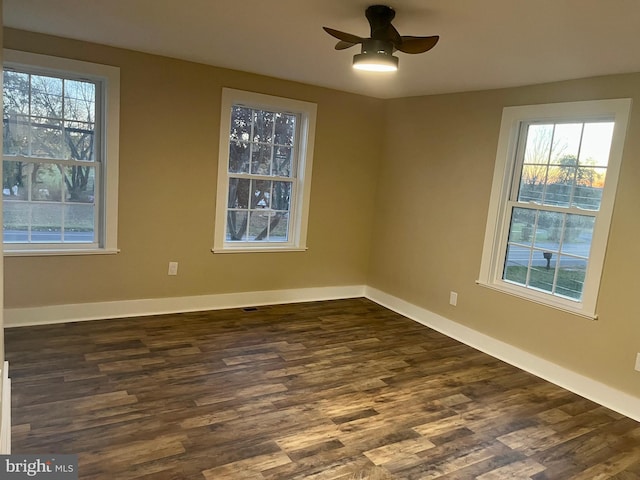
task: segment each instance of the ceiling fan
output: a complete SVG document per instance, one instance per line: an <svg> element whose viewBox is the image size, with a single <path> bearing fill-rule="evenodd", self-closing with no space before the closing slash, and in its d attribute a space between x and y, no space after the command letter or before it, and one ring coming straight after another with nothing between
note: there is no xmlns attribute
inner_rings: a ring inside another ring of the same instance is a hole
<svg viewBox="0 0 640 480"><path fill-rule="evenodd" d="M354 56L354 68L373 71L392 71L397 70L398 58L392 55L395 50L405 53L414 54L426 52L435 46L439 39L438 35L425 37L411 36L401 36L391 23L396 13L391 7L384 5L373 5L366 8L365 15L370 25L371 38L364 38L348 33L339 31L328 27L322 27L326 32L339 40L335 47L336 51L349 48L357 44L362 44L361 54Z"/></svg>

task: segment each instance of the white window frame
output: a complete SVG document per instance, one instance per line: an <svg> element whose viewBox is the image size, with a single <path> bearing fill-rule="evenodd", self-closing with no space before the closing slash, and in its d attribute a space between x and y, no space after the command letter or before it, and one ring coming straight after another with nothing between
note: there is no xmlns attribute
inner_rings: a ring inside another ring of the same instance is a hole
<svg viewBox="0 0 640 480"><path fill-rule="evenodd" d="M608 237L631 104L631 99L601 100L507 107L503 111L497 152L478 284L512 295L591 319L597 319L596 308ZM510 210L508 206L517 159L518 142L523 123L539 121L543 122L586 121L596 119L606 119L615 121L606 178L599 211L597 212L588 264L581 302L567 299L521 286L502 280L510 223Z"/></svg>
<svg viewBox="0 0 640 480"><path fill-rule="evenodd" d="M223 87L221 106L221 122L218 167L214 245L212 252L217 253L265 252L282 251L306 251L307 230L315 133L317 105L313 103ZM231 176L228 171L229 155L229 142L231 127L231 116L232 106L240 105L258 109L291 113L299 116L296 162L292 187L289 234L288 242L261 242L257 241L237 242L226 242L226 235L229 180Z"/></svg>
<svg viewBox="0 0 640 480"><path fill-rule="evenodd" d="M96 135L99 140L96 153L96 160L101 162L101 194L97 201L98 229L96 243L4 243L4 256L105 254L117 253L118 193L119 158L120 77L120 69L116 67L69 59L7 49L3 49L3 66L26 69L38 73L85 79L97 82L97 98L102 102L99 109L101 117L96 118Z"/></svg>

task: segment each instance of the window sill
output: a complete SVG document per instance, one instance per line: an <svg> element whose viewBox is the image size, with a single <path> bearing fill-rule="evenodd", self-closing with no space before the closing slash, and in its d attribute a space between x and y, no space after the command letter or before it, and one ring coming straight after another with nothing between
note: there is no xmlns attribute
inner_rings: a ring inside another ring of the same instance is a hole
<svg viewBox="0 0 640 480"><path fill-rule="evenodd" d="M527 294L521 293L517 290L508 288L501 285L487 283L480 280L476 280L476 284L482 287L486 288L513 296L544 306L567 313L591 320L597 320L599 316L594 312L587 312L576 308L572 308L561 304L548 302Z"/></svg>
<svg viewBox="0 0 640 480"><path fill-rule="evenodd" d="M308 249L305 247L295 247L291 246L281 247L272 246L268 247L253 247L229 248L211 248L212 253L217 254L253 253L264 253L287 252L303 252Z"/></svg>
<svg viewBox="0 0 640 480"><path fill-rule="evenodd" d="M2 254L6 257L46 256L66 256L89 255L110 255L119 253L120 249L56 249L36 250L38 249L30 250L25 249L23 250L4 250Z"/></svg>

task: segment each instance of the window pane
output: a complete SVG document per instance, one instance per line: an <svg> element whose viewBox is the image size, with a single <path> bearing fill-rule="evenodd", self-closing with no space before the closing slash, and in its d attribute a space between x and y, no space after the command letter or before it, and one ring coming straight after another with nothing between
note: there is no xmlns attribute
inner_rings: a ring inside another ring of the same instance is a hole
<svg viewBox="0 0 640 480"><path fill-rule="evenodd" d="M92 123L65 121L64 154L63 158L78 160L94 161L94 133L95 125Z"/></svg>
<svg viewBox="0 0 640 480"><path fill-rule="evenodd" d="M572 159L575 163L579 152L583 123L571 123L569 124L556 124L553 135L553 145L550 163L563 165Z"/></svg>
<svg viewBox="0 0 640 480"><path fill-rule="evenodd" d="M251 209L266 208L271 208L270 202L271 196L271 190L272 182L267 180L252 180L252 186Z"/></svg>
<svg viewBox="0 0 640 480"><path fill-rule="evenodd" d="M235 105L232 108L231 116L230 135L231 140L248 142L250 139L252 120L252 109Z"/></svg>
<svg viewBox="0 0 640 480"><path fill-rule="evenodd" d="M550 251L558 251L563 232L564 224L564 218L565 214L554 212L543 211L539 212L534 245L537 248Z"/></svg>
<svg viewBox="0 0 640 480"><path fill-rule="evenodd" d="M70 202L91 203L95 203L95 167L73 166L65 166L63 170L64 174L64 181L66 188L66 201Z"/></svg>
<svg viewBox="0 0 640 480"><path fill-rule="evenodd" d="M69 80L65 80L64 85L64 98L65 102L64 109L64 118L67 120L73 120L81 122L91 123L95 122L95 85L88 82Z"/></svg>
<svg viewBox="0 0 640 480"><path fill-rule="evenodd" d="M249 163L250 147L249 143L232 140L229 146L229 173L249 173Z"/></svg>
<svg viewBox="0 0 640 480"><path fill-rule="evenodd" d="M503 279L509 281L517 283L522 285L526 285L527 272L528 272L531 250L527 248L517 246L509 245L507 252Z"/></svg>
<svg viewBox="0 0 640 480"><path fill-rule="evenodd" d="M58 165L47 163L31 164L32 171L31 176L32 181L31 188L31 200L35 201L62 202L63 183L61 169Z"/></svg>
<svg viewBox="0 0 640 480"><path fill-rule="evenodd" d="M30 204L23 202L5 202L3 206L3 230L5 242L27 242L29 237L30 213Z"/></svg>
<svg viewBox="0 0 640 480"><path fill-rule="evenodd" d="M528 129L524 158L524 164L548 164L551 153L551 144L553 136L553 124L546 124L544 125L530 125Z"/></svg>
<svg viewBox="0 0 640 480"><path fill-rule="evenodd" d="M3 198L5 202L13 200L28 200L28 189L29 173L31 170L29 164L23 162L5 161L3 163Z"/></svg>
<svg viewBox="0 0 640 480"><path fill-rule="evenodd" d="M256 142L269 143L273 142L274 117L274 113L260 110L253 110L253 119L254 123L253 128L253 141Z"/></svg>
<svg viewBox="0 0 640 480"><path fill-rule="evenodd" d="M286 211L290 210L290 203L292 183L288 182L277 182L273 182L273 188L271 206L274 210L281 210Z"/></svg>
<svg viewBox="0 0 640 480"><path fill-rule="evenodd" d="M552 254L549 252L535 252L539 254L542 253L545 264L541 266L536 261L531 267L529 275L529 281L528 286L530 287L552 293L554 280L557 256Z"/></svg>
<svg viewBox="0 0 640 480"><path fill-rule="evenodd" d="M227 211L227 220L226 241L246 241L246 236L248 215L247 211Z"/></svg>
<svg viewBox="0 0 640 480"><path fill-rule="evenodd" d="M582 167L577 169L576 182L577 183L574 193L572 205L581 208L591 210L599 210L607 172L606 168Z"/></svg>
<svg viewBox="0 0 640 480"><path fill-rule="evenodd" d="M286 145L290 146L294 144L295 131L296 125L296 115L277 113L275 118L276 122L275 129L275 143L279 145Z"/></svg>
<svg viewBox="0 0 640 480"><path fill-rule="evenodd" d="M249 240L254 241L264 241L268 239L268 231L270 218L272 212L264 211L253 211L250 213L249 234Z"/></svg>
<svg viewBox="0 0 640 480"><path fill-rule="evenodd" d="M38 75L31 75L31 115L52 118L62 118L62 85L63 83L62 79Z"/></svg>
<svg viewBox="0 0 640 480"><path fill-rule="evenodd" d="M293 152L293 148L289 147L277 146L274 150L274 154L273 175L284 177L291 177L292 175Z"/></svg>
<svg viewBox="0 0 640 480"><path fill-rule="evenodd" d="M269 240L276 242L288 242L289 220L289 212L277 212L272 221Z"/></svg>
<svg viewBox="0 0 640 480"><path fill-rule="evenodd" d="M594 217L579 215L567 215L561 251L568 254L588 258L590 251L593 232L595 221Z"/></svg>
<svg viewBox="0 0 640 480"><path fill-rule="evenodd" d="M253 144L251 167L251 173L257 175L270 175L271 163L272 147L271 145Z"/></svg>
<svg viewBox="0 0 640 480"><path fill-rule="evenodd" d="M514 208L512 216L509 234L509 243L517 243L527 245L531 245L534 226L536 218L536 210L518 208Z"/></svg>
<svg viewBox="0 0 640 480"><path fill-rule="evenodd" d="M5 121L8 115L11 117L16 114L28 115L29 111L29 74L9 71L4 71L4 79L3 90L4 102L3 106Z"/></svg>
<svg viewBox="0 0 640 480"><path fill-rule="evenodd" d="M608 165L610 149L613 135L614 122L603 122L599 123L586 123L584 129L584 137L582 142L579 160L580 165L587 166L600 166L604 167Z"/></svg>
<svg viewBox="0 0 640 480"><path fill-rule="evenodd" d="M3 153L11 155L29 155L29 117L25 115L15 114L9 114L8 117L5 113L4 121L3 142Z"/></svg>
<svg viewBox="0 0 640 480"><path fill-rule="evenodd" d="M51 120L40 118L32 118L30 131L31 135L31 150L30 155L38 157L55 158L59 159L64 158L63 148L62 125L62 121Z"/></svg>
<svg viewBox="0 0 640 480"><path fill-rule="evenodd" d="M559 263L559 268L555 293L564 296L577 300L581 299L584 286L584 281L586 273L587 264L587 260L562 256Z"/></svg>
<svg viewBox="0 0 640 480"><path fill-rule="evenodd" d="M575 182L576 168L572 167L551 167L548 172L547 183L544 193L543 204L548 205L568 207L570 203L572 193Z"/></svg>
<svg viewBox="0 0 640 480"><path fill-rule="evenodd" d="M94 206L89 204L67 204L64 208L64 242L86 243L94 241Z"/></svg>
<svg viewBox="0 0 640 480"><path fill-rule="evenodd" d="M518 201L525 202L534 202L541 203L542 201L547 174L548 167L545 165L524 165L522 173Z"/></svg>
<svg viewBox="0 0 640 480"><path fill-rule="evenodd" d="M63 208L63 204L51 204L45 203L39 204L33 203L31 206L31 216L32 242L62 242Z"/></svg>
<svg viewBox="0 0 640 480"><path fill-rule="evenodd" d="M245 179L229 178L229 189L228 208L237 209L248 209L249 203L250 184L250 180Z"/></svg>

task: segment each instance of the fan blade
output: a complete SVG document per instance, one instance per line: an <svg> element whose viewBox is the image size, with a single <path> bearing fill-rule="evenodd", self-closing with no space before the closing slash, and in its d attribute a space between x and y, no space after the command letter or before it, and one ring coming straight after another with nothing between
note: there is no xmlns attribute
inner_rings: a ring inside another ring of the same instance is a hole
<svg viewBox="0 0 640 480"><path fill-rule="evenodd" d="M338 50L343 50L351 47L357 44L355 43L353 43L344 41L340 41L335 45L335 49Z"/></svg>
<svg viewBox="0 0 640 480"><path fill-rule="evenodd" d="M395 45L396 49L402 52L410 54L416 54L425 52L433 48L437 43L439 39L439 36L420 37L410 36L401 36L402 43Z"/></svg>
<svg viewBox="0 0 640 480"><path fill-rule="evenodd" d="M361 43L363 39L361 37L351 34L343 32L333 29L326 27L322 27L326 32L336 38L344 42L350 43L355 45L356 44Z"/></svg>

